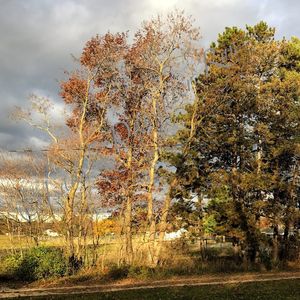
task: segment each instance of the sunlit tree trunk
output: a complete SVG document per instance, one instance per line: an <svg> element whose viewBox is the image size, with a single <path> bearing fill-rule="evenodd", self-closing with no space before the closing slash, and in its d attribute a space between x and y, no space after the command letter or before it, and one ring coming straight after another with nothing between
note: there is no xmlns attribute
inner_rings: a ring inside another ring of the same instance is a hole
<svg viewBox="0 0 300 300"><path fill-rule="evenodd" d="M133 185L132 176L132 145L129 145L129 148L127 156L127 170L129 173L130 178L128 181L128 185L126 195L126 203L124 213L124 226L125 236L124 246L125 254L124 252L125 258L124 256L125 261L127 264L131 264L133 260L133 255L132 234L132 208L133 196L132 183Z"/></svg>
<svg viewBox="0 0 300 300"><path fill-rule="evenodd" d="M175 187L177 183L177 178L174 178L171 183L169 187L169 190L165 197L164 204L162 210L161 219L159 225L159 229L158 242L156 248L155 255L153 260L153 264L154 266L158 265L160 259L164 241L168 223L168 217L172 199L172 192Z"/></svg>
<svg viewBox="0 0 300 300"><path fill-rule="evenodd" d="M150 265L154 263L154 247L156 231L156 224L154 214L153 206L153 202L154 196L153 196L155 181L156 166L159 158L158 139L158 135L156 121L157 116L156 113L156 100L155 96L152 100L153 120L152 140L153 150L153 155L151 163L149 170L148 196L148 209L147 218L149 234L148 248L149 252L149 261Z"/></svg>

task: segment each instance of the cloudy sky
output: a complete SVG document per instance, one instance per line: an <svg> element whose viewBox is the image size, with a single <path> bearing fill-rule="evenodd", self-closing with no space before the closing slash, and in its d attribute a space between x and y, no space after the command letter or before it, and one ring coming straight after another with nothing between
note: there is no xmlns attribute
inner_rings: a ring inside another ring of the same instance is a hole
<svg viewBox="0 0 300 300"><path fill-rule="evenodd" d="M238 26L243 27L247 24L251 25L261 20L265 20L272 26L277 27L277 37L283 37L300 36L300 23L299 19L300 1L296 0L177 0L14 0L0 0L0 149L18 149L43 146L46 140L40 133L23 124L16 124L7 117L15 106L26 106L28 94L35 93L52 98L57 104L57 108L62 107L58 94L58 81L64 78L63 70L71 70L75 67L71 55L78 56L85 42L92 36L110 31L134 31L143 20L160 13L166 12L175 8L184 9L187 14L192 14L196 21L196 25L200 26L203 38L202 42L205 47L227 26Z"/></svg>

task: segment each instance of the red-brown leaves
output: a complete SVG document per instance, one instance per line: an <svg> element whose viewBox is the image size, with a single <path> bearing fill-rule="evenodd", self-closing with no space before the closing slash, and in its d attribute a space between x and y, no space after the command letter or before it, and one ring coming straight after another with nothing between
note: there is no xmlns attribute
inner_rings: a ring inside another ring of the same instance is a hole
<svg viewBox="0 0 300 300"><path fill-rule="evenodd" d="M83 103L81 102L83 102L87 92L87 81L82 79L77 74L73 74L68 80L69 81L63 81L61 84L61 90L60 95L64 100L67 104Z"/></svg>
<svg viewBox="0 0 300 300"><path fill-rule="evenodd" d="M91 40L87 42L85 48L84 46L83 52L80 59L81 64L88 67L93 67L97 66L99 59L101 56L101 46L99 37L97 34L97 36L91 39Z"/></svg>
<svg viewBox="0 0 300 300"><path fill-rule="evenodd" d="M91 68L98 67L101 62L107 61L112 63L119 59L120 55L126 48L126 34L122 33L112 34L108 32L103 36L98 35L87 42L80 59L81 64L86 67Z"/></svg>
<svg viewBox="0 0 300 300"><path fill-rule="evenodd" d="M122 140L127 140L129 136L130 132L129 134L128 129L126 125L122 123L119 123L114 126L115 131L118 133L118 134Z"/></svg>
<svg viewBox="0 0 300 300"><path fill-rule="evenodd" d="M110 80L111 80L118 74L118 70L121 61L127 48L127 37L125 33L121 33L113 34L109 32L102 36L98 35L87 42L80 59L81 64L89 70L94 72L95 77L94 81L97 86L102 86Z"/></svg>
<svg viewBox="0 0 300 300"><path fill-rule="evenodd" d="M89 40L86 44L80 57L81 71L71 76L68 81L61 83L62 90L61 95L67 104L74 104L72 117L68 122L69 126L76 129L84 114L84 127L82 136L87 137L85 142L107 141L111 143L110 128L113 134L115 148L109 154L115 158L115 169L101 172L98 183L99 191L113 198L122 198L125 194L140 195L143 188L140 184L148 174L146 170L152 157L154 147L160 140L160 133L162 125L168 117L165 113L168 102L172 102L173 107L176 100L182 97L184 91L182 75L183 71L182 66L187 64L194 58L194 54L198 48L191 44L198 38L198 30L193 27L190 19L184 17L183 13L178 12L165 18L158 17L142 25L141 29L136 32L134 41L131 45L127 45L127 34L121 33L113 34L109 32L102 36L98 35ZM112 121L107 119L107 111L113 107L119 116L119 123L112 128L106 126ZM89 133L101 121L105 121L101 132ZM158 140L154 142L152 137L153 125L158 133ZM186 72L185 76L189 79L190 75ZM83 105L86 100L87 105Z"/></svg>
<svg viewBox="0 0 300 300"><path fill-rule="evenodd" d="M79 121L84 119L85 127L90 126L94 127L103 126L106 112L109 106L118 102L119 93L118 86L120 74L120 68L124 55L125 50L127 49L126 34L122 33L112 34L109 32L103 36L98 35L87 42L80 58L81 70L71 74L67 81L62 81L60 96L64 99L65 103L74 105L72 115L66 122L69 127L74 128L79 125Z"/></svg>
<svg viewBox="0 0 300 300"><path fill-rule="evenodd" d="M101 173L101 177L98 179L97 184L99 188L103 192L108 192L106 191L114 192L118 192L122 187L122 183L126 182L128 174L128 171L124 170L106 170Z"/></svg>

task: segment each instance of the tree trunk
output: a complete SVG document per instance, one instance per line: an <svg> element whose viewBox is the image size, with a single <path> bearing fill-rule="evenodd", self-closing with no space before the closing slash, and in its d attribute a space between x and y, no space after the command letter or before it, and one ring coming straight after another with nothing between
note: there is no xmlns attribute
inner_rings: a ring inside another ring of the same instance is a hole
<svg viewBox="0 0 300 300"><path fill-rule="evenodd" d="M133 189L133 185L132 164L133 152L132 148L132 144L130 144L130 147L128 151L127 160L127 169L130 177L128 181L128 185L126 195L126 205L124 213L124 221L125 239L124 243L125 257L125 263L130 264L128 265L132 264L133 258L132 232L132 211ZM133 127L133 121L131 124L131 130Z"/></svg>
<svg viewBox="0 0 300 300"><path fill-rule="evenodd" d="M130 265L131 264L132 264L133 259L133 255L132 236L132 195L128 194L127 199L126 206L124 216L125 236L125 241L124 245L125 247L125 262Z"/></svg>
<svg viewBox="0 0 300 300"><path fill-rule="evenodd" d="M81 196L81 201L79 213L79 224L77 244L77 249L76 254L78 258L83 258L83 260L85 256L86 240L88 224L87 216L88 210L86 190L85 180L83 179L82 185Z"/></svg>
<svg viewBox="0 0 300 300"><path fill-rule="evenodd" d="M170 207L171 203L172 197L171 197L173 189L176 186L177 182L177 178L174 178L171 183L169 187L169 190L165 198L164 206L163 206L160 224L159 225L159 232L158 243L156 248L155 255L153 261L153 265L156 266L158 265L159 261L161 258L161 253L164 241L166 229L167 229L167 221Z"/></svg>
<svg viewBox="0 0 300 300"><path fill-rule="evenodd" d="M298 165L294 165L292 175L292 180L290 184L289 183L288 191L286 207L285 211L284 226L283 246L283 250L282 257L283 261L287 261L289 257L290 248L289 237L289 232L294 220L294 210L296 206L297 200L297 191L296 193L297 187L298 169Z"/></svg>
<svg viewBox="0 0 300 300"><path fill-rule="evenodd" d="M286 220L284 229L283 242L283 244L282 259L285 263L288 259L289 253L289 234L290 224L288 220Z"/></svg>
<svg viewBox="0 0 300 300"><path fill-rule="evenodd" d="M148 208L147 219L149 231L148 249L149 251L149 261L150 265L152 265L154 261L153 262L154 256L155 237L156 231L156 226L153 209L153 192L155 181L155 170L157 162L159 158L158 147L158 137L157 130L155 127L153 130L153 137L154 153L151 164L149 172L148 196Z"/></svg>
<svg viewBox="0 0 300 300"><path fill-rule="evenodd" d="M273 255L272 259L274 264L276 264L278 261L279 255L279 251L278 234L278 225L275 225L273 231Z"/></svg>

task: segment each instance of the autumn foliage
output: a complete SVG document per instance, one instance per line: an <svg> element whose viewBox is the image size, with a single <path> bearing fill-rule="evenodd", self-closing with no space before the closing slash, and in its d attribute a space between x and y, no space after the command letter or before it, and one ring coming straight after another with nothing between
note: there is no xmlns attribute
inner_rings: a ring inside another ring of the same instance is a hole
<svg viewBox="0 0 300 300"><path fill-rule="evenodd" d="M65 73L66 79L60 83L60 95L69 113L65 115L65 130L62 135L51 125L50 104L44 98L32 97L32 110L41 116L41 123L37 123L31 112L18 110L17 115L35 127L44 130L52 139L44 157L47 162L47 178L55 187L56 195L46 199L58 199L55 205L49 200L52 216L59 211L61 215L58 227L65 240L65 247L69 262L69 273L75 272L78 265L98 265L102 239L109 237L118 241L116 264L132 265L142 262L152 268L165 264L164 255L169 250L168 231L175 229L185 243L182 247L194 245L199 240L200 260L208 259L203 241L220 236L231 240L234 263L250 266L266 258L274 266L293 258L299 254L299 212L300 54L300 43L298 38L275 40L275 30L263 22L241 29L236 27L226 28L206 53L200 46L200 34L192 19L177 11L164 17L159 16L143 23L130 39L128 33L108 33L91 38L84 46L81 56L76 60L78 69ZM4 164L0 174L17 175L19 170ZM112 215L104 220L99 217L105 212ZM272 232L271 237L265 234L266 226ZM106 258L102 251L102 269Z"/></svg>

